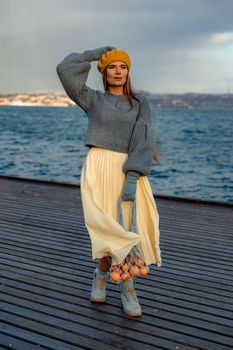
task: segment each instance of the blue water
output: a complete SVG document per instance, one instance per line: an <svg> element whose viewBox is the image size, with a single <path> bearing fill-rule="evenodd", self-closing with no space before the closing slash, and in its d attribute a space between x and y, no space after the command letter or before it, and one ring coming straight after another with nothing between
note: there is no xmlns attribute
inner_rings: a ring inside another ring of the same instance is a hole
<svg viewBox="0 0 233 350"><path fill-rule="evenodd" d="M233 164L233 110L227 109L162 109L152 108L154 125L156 129L160 150L160 163L153 166L149 179L154 193L228 202L233 202L233 178L232 174ZM82 110L78 107L27 107L8 106L0 108L0 174L20 177L42 179L73 183L80 183L80 175L82 167L88 148L84 146L84 142L87 126L87 118Z"/></svg>

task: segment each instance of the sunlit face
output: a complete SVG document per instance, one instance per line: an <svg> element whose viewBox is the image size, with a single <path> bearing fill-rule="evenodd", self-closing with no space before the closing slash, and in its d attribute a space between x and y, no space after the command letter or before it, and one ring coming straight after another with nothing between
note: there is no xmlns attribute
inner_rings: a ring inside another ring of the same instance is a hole
<svg viewBox="0 0 233 350"><path fill-rule="evenodd" d="M126 64L124 62L120 61L114 61L109 64L106 69L106 73L107 81L108 85L113 86L120 86L124 85L127 79L128 72L128 68Z"/></svg>

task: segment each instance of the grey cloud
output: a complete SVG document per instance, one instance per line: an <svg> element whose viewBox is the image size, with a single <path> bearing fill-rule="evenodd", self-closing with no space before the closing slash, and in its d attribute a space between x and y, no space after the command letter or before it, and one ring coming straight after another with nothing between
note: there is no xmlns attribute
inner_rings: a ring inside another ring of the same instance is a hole
<svg viewBox="0 0 233 350"><path fill-rule="evenodd" d="M87 1L69 0L41 0L37 2L29 0L2 0L0 18L0 38L1 44L0 67L0 91L24 88L30 89L30 85L34 90L38 84L40 89L44 88L52 89L60 86L55 73L55 67L58 61L71 51L80 51L106 45L112 45L126 50L131 54L134 64L132 74L135 78L135 83L143 87L148 85L152 89L155 80L161 82L166 79L166 85L169 85L169 78L176 79L177 83L171 83L172 87L180 83L179 89L185 89L185 81L178 80L178 73L181 68L185 68L189 77L193 74L190 67L190 62L199 72L198 51L212 46L209 39L214 33L233 32L233 23L232 19L233 7L232 0L129 0L119 0L115 2L107 0L98 1L92 0ZM96 84L96 75L89 83ZM212 66L215 71L216 63L213 58ZM200 73L200 90L202 85ZM228 75L225 70L222 75Z"/></svg>

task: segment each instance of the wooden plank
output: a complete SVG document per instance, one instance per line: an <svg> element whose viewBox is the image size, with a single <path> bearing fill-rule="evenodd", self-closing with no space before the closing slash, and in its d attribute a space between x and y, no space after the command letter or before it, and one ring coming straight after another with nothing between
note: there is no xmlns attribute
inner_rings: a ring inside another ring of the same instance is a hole
<svg viewBox="0 0 233 350"><path fill-rule="evenodd" d="M48 199L43 197L41 198L37 196L27 198L23 193L17 196L9 195L6 199L4 194L1 195L1 199L3 204L8 205L10 201L15 200L10 204L15 206L19 200L24 204L30 202L33 208L37 208L46 213L46 209L50 208L52 210L59 210L59 212L73 212L77 210L77 209L82 210L81 203L77 201L80 200L80 194L81 193L77 192L76 196L72 198L72 197L66 199L63 195L63 205L61 208L59 205L61 199L60 197L53 200L49 198L49 202L43 204L43 201ZM197 207L192 210L191 206L190 204L190 208L185 207L184 204L178 203L180 204L175 203L175 205L171 207L167 206L166 200L157 197L156 202L159 206L160 210L164 212L164 218L169 218L171 213L173 215L175 220L177 213L182 217L181 213L192 218L194 217L202 219L206 217L212 218L212 220L218 221L215 215L216 213L218 214L222 213L223 219L228 218L230 221L229 212L232 212L232 207L223 208L219 209L215 208L216 209L211 208L207 209L204 205L197 205ZM18 211L23 210L23 206L22 208L17 208Z"/></svg>
<svg viewBox="0 0 233 350"><path fill-rule="evenodd" d="M179 310L176 315L170 311L170 308L162 308L163 312L162 312L159 304L156 309L158 317L161 317L162 314L168 321L185 322L191 326L195 327L198 322L198 327L200 327L208 331L215 331L227 335L231 338L232 333L229 327L231 322L226 322L225 325L228 325L227 327L221 326L220 327L221 323L219 319L209 314L206 315L206 319L201 320L201 314L199 313L198 321L193 317L193 313L189 310L185 310L185 307ZM24 299L33 300L33 295L30 295L28 291L24 292L7 286L4 286L2 293L5 293L7 295L1 294L2 300L8 300L10 294L15 298L11 299L15 302L17 296ZM39 302L41 303L41 299L46 300L43 304L56 306L56 308L59 308L63 305L59 304L55 305L54 300L49 300L45 298L40 298ZM153 299L146 298L148 299L144 301L146 306L151 307L154 303ZM87 299L87 294L83 293L83 291L79 291L82 298ZM115 290L112 295L114 296L115 302L117 299L117 294ZM21 300L19 303L22 307L24 301ZM64 310L69 311L67 310L71 309L66 306ZM84 302L87 308L89 303ZM148 315L151 315L151 310L149 310ZM38 302L38 298L35 298L35 302ZM39 311L42 311L41 306ZM140 292L138 296L142 295ZM178 308L174 308L174 309L178 310ZM38 307L34 306L36 309ZM198 312L194 312L196 314Z"/></svg>
<svg viewBox="0 0 233 350"><path fill-rule="evenodd" d="M13 298L8 295L1 294L1 298L5 303L5 308L7 312L27 318L39 321L48 325L60 327L68 332L76 333L88 336L94 337L97 339L106 341L106 331L111 338L111 342L117 343L121 340L122 344L124 342L125 347L131 344L126 341L129 340L137 340L137 343L134 344L134 348L140 350L143 343L153 346L155 345L156 339L147 331L146 339L143 339L140 335L141 326L137 332L133 332L129 329L126 333L122 333L122 327L115 324L114 328L104 320L102 321L98 320L98 327L96 321L86 315L75 314L70 312L54 309L49 306L31 302L15 297ZM223 327L219 327L218 329L225 333L223 337L220 333L216 337L216 327L211 327L215 332L215 341L219 342L218 348L223 349L221 343L232 346L231 333L227 334L227 329ZM187 332L193 335L192 328L183 324L179 325L179 319L176 324L176 331L180 330L183 334L182 339L195 345L201 342L187 335L183 335ZM198 327L200 327L199 332L199 336L210 341L213 336L207 326L207 331L203 330L205 322L199 322ZM174 337L179 339L170 321L160 320L160 325L170 329L170 333L174 333ZM153 326L151 328L151 332L155 333L156 327L160 333L161 332L161 328ZM89 327L93 327L92 331L90 335ZM204 344L207 342L202 339L202 343ZM228 344L226 335L229 335L228 340ZM164 334L169 333L167 330Z"/></svg>
<svg viewBox="0 0 233 350"><path fill-rule="evenodd" d="M86 271L85 267L93 266L87 263L81 261L83 260L77 257L75 264L73 264L72 268L63 266L59 267L56 263L49 265L42 261L40 263L38 259L32 261L27 258L22 258L18 259L17 255L10 255L4 252L5 253L0 253L2 268L5 264L8 267L12 266L13 267L21 268L25 270L40 272L44 274L52 269L56 272L55 273L63 278L68 272L70 280L73 275L75 280L77 275L80 276L83 274L85 275ZM148 277L148 283L151 279L153 281L154 277L155 276L160 277L160 282L163 277L169 278L169 283L172 283L172 272L174 272L177 281L177 270L179 273L178 264L176 268L172 268L166 267L165 276L160 272L156 270L151 267L151 273L154 273L154 276ZM226 296L223 280L219 279L220 283L216 286L214 284L215 290L223 290ZM231 275L229 274L226 284L228 290L230 285L230 292L233 289L231 284L229 284L228 280L230 280ZM200 280L200 275L196 272L192 275ZM193 288L189 284L192 283L190 278L187 278L189 288ZM181 274L182 280L182 287L185 280L183 274ZM183 265L180 269L181 272L183 271ZM211 285L206 289L211 290ZM205 284L200 283L201 286L202 284L205 288ZM186 266L185 270L186 272L187 268ZM200 284L198 283L197 286Z"/></svg>
<svg viewBox="0 0 233 350"><path fill-rule="evenodd" d="M187 272L187 266L182 266L182 264L180 268L178 264L177 266L169 268L169 266L164 267L164 269L163 273L158 269L156 269L156 275L160 277L164 276L164 274L169 277L172 278L172 274L174 273L176 277L182 278L183 282L186 275L188 281L190 281L190 277L197 278L201 280L201 276L202 277L209 281L217 281L219 284L220 289L225 283L229 286L233 286L232 285L231 275L229 274L219 275L217 273L215 277L214 274L206 273L199 274L199 270L192 270L195 272L189 271L189 274L185 273ZM88 259L89 253L78 251L74 253L77 257L76 261L79 265L78 258L78 254L82 253L83 257L87 256ZM218 279L218 281L216 277L220 277ZM4 261L1 262L4 264ZM153 267L150 268L153 270ZM201 270L201 265L200 268Z"/></svg>
<svg viewBox="0 0 233 350"><path fill-rule="evenodd" d="M55 255L53 251L51 251L48 253L40 251L31 253L32 252L27 253L27 249L28 248L23 248L15 247L12 249L12 244L4 244L1 242L4 247L4 251L1 256L6 258L10 255L12 260L17 260L21 258L24 262L28 261L29 264L33 263L41 266L41 263L43 263L45 267L47 263L50 263L50 266L58 267L59 266L61 270L65 267L70 267L69 262L73 261L72 262L74 268L81 266L87 266L88 262L84 262L78 257L76 252L74 258L66 259L63 261L60 260L60 255ZM202 270L202 264L198 263L198 261L195 261L195 267L192 261L187 257L177 259L177 257L171 254L170 257L167 253L165 256L166 268L165 273L168 271L176 270L176 272L180 270L181 271L185 270L197 275L198 279L200 276L199 269ZM206 275L206 273L214 275L215 271L218 276L223 277L220 273L222 268L224 267L226 277L228 275L231 282L232 274L232 267L227 265L212 263L208 262L209 266L205 268L203 275ZM89 256L89 251L82 251L82 256L86 255L87 260ZM81 254L81 250L78 250L78 253ZM26 259L24 254L25 254L28 253ZM150 269L155 269L152 265ZM24 253L21 253L22 250Z"/></svg>
<svg viewBox="0 0 233 350"><path fill-rule="evenodd" d="M0 347L0 349L4 349L23 350L44 350L48 349L46 346L46 348L32 342L27 342L18 338L3 334L4 333L0 333L0 344L5 347L4 348Z"/></svg>
<svg viewBox="0 0 233 350"><path fill-rule="evenodd" d="M72 303L72 307L69 303L65 302L61 290L55 291L55 286L49 295L48 294L47 289L43 286L32 284L34 285L27 286L26 282L22 282L19 280L9 280L2 278L1 279L4 285L2 287L2 292L11 295L20 297L26 299L33 300L38 302L38 298L37 293L40 297L40 303L52 305L52 306L66 310L71 310L83 313L83 308L85 308L84 315L88 315L86 313L89 309L90 305L85 293L86 289L80 285L78 288L79 294L82 299L77 305L75 297L70 296ZM232 322L228 319L219 318L219 315L210 314L210 309L206 309L205 313L203 309L199 311L191 302L188 306L178 302L176 306L172 299L169 304L165 303L166 299L162 297L162 303L158 302L154 299L150 299L151 297L150 293L145 293L145 295L139 290L139 296L145 296L145 304L151 307L156 307L160 312L164 311L167 315L169 320L170 314L179 314L182 320L182 316L190 318L192 325L196 323L191 318L193 317L199 321L207 321L212 323L205 329L212 329L216 324L230 327ZM108 299L109 297L117 302L119 293L116 289L111 289L108 285ZM225 328L226 334L230 335L229 328ZM109 290L111 290L111 294L109 295ZM150 304L152 300L153 305Z"/></svg>
<svg viewBox="0 0 233 350"><path fill-rule="evenodd" d="M88 311L87 307L85 307L83 312L84 312L85 315L87 315ZM155 315L158 316L156 317L159 322L160 323L158 323L160 327L161 322L158 317L159 315ZM80 301L79 299L78 305L80 306ZM67 311L67 307L63 308ZM171 329L175 329L172 327L171 325ZM41 311L41 307L40 305L40 309ZM181 321L183 320L181 317ZM61 306L60 302L59 305ZM74 312L74 308L73 311L71 312ZM19 304L22 305L22 303ZM179 322L179 320L176 321ZM142 327L142 325L139 326ZM38 302L38 297L37 300ZM76 302L77 304L77 299ZM200 322L199 320L198 322ZM199 324L200 326L200 323ZM207 328L208 330L208 327Z"/></svg>
<svg viewBox="0 0 233 350"><path fill-rule="evenodd" d="M38 333L34 331L28 330L25 326L21 327L19 322L16 326L14 324L18 319L20 322L21 318L17 318L15 317L11 319L9 314L5 313L7 316L2 323L0 318L0 333L3 332L9 335L14 338L15 337L22 338L29 344L36 341L38 345L46 348L46 349L57 350L77 350L86 349L81 346L75 345L65 341L60 340L55 337L47 336L42 333ZM50 328L48 328L44 327L45 331L44 333L49 335ZM2 318L2 312L0 315ZM28 327L31 328L33 327Z"/></svg>
<svg viewBox="0 0 233 350"><path fill-rule="evenodd" d="M137 289L143 310L143 317L139 319L131 319L123 314L118 287L112 283L108 283L108 299L106 305L92 305L89 299L93 271L97 263L91 260L90 241L84 224L79 187L24 179L0 178L0 269L0 297L1 301L0 320L0 345L7 349L7 338L22 347L24 342L28 347L40 345L46 349L134 349L184 349L224 350L233 348L233 311L232 292L233 286L232 269L233 265L232 248L232 212L233 206L208 202L183 200L164 196L155 196L160 216L161 245L163 261L162 269L151 265L151 272L148 277L138 279Z"/></svg>
<svg viewBox="0 0 233 350"><path fill-rule="evenodd" d="M80 305L84 300L83 301L81 294L80 296L80 291L74 289L73 295L73 299L70 292L68 298L63 298L63 296L61 294L61 289L59 286L58 291L58 293L61 295L59 304L60 306L61 301L65 299L66 300L70 300L68 301L72 302L72 309L74 312L75 297L76 299L76 304ZM56 298L57 300L57 293L54 293L54 291L48 294L48 291L47 294L52 298L53 302ZM40 294L41 295L41 287L36 288L33 285L33 296L35 292ZM16 291L18 285L21 291L22 288L23 290L23 286L18 283L14 285L17 287L15 288L14 286L13 290ZM37 283L39 287L41 284L41 281L37 279L35 279L34 283ZM50 283L49 287L48 284L45 284L45 288L50 287L48 288L52 288L52 284L53 286L55 285L50 282ZM87 305L84 305L84 312L86 315L87 311ZM40 298L36 297L37 301L42 301L40 295ZM111 299L111 304L112 306L113 302ZM78 301L77 299L77 295L79 296ZM65 310L67 310L67 307L65 307ZM157 316L156 314L156 319L158 319Z"/></svg>
<svg viewBox="0 0 233 350"><path fill-rule="evenodd" d="M189 308L196 310L201 310L207 313L211 313L213 315L220 315L220 316L232 319L232 304L228 304L226 298L210 293L195 291L190 297L191 290L188 290L182 287L177 287L169 288L163 285L160 286L159 281L156 287L156 295L154 285L150 281L142 282L137 285L138 295L145 294L146 298L143 299L143 303L150 305L150 301L156 298L169 301L169 302L180 306L185 305ZM59 290L69 295L75 293L78 289L86 291L90 291L90 280L87 280L88 274L76 278L74 281L70 281L67 276L66 280L61 280L52 276L48 276L33 272L27 271L20 273L20 269L13 268L1 272L1 276L6 278L7 274L13 278L13 280L31 282L34 286L38 281L39 285L44 286L53 291ZM110 284L108 288L112 293L115 289Z"/></svg>

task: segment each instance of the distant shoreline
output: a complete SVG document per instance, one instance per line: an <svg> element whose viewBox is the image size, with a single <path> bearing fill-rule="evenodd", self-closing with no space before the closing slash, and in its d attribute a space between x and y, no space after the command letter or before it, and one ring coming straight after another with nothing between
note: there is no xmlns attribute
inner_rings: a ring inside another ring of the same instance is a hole
<svg viewBox="0 0 233 350"><path fill-rule="evenodd" d="M167 94L164 93L152 94L148 92L137 91L146 95L153 106L159 108L203 108L214 107L218 108L220 107L233 109L233 94L221 94L193 93L177 94L173 93ZM70 107L77 106L65 93L59 92L38 92L30 93L22 92L24 93L4 94L0 94L0 106L43 106Z"/></svg>
<svg viewBox="0 0 233 350"><path fill-rule="evenodd" d="M67 107L71 106L76 105L67 95L63 93L49 92L43 92L39 93L26 93L4 94L0 94L0 106L50 106Z"/></svg>

